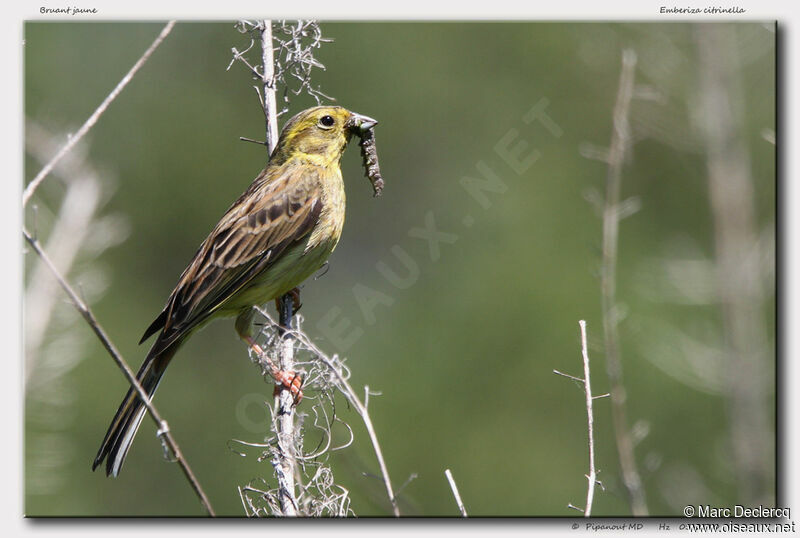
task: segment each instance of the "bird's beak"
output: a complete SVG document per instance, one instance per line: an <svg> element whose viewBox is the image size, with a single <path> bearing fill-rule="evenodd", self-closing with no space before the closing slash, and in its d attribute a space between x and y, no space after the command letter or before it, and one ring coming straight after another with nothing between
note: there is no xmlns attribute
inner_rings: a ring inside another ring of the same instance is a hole
<svg viewBox="0 0 800 538"><path fill-rule="evenodd" d="M354 129L362 133L370 129L379 123L374 119L367 116L361 115L353 112L351 119L351 124Z"/></svg>

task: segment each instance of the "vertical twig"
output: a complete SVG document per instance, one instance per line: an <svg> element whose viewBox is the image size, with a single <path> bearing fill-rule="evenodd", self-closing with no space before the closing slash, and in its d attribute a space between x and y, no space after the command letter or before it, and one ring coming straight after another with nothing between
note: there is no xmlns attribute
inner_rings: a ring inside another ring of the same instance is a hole
<svg viewBox="0 0 800 538"><path fill-rule="evenodd" d="M740 497L746 505L775 503L771 493L774 482L774 446L772 442L775 433L770 431L768 384L771 364L767 357L769 347L763 312L765 299L756 247L757 243L757 221L749 149L746 142L743 114L743 101L734 29L727 25L707 24L693 28L699 59L698 63L699 97L695 116L704 138L707 162L709 195L713 219L718 290L723 312L726 364L725 390L728 407L731 441Z"/></svg>
<svg viewBox="0 0 800 538"><path fill-rule="evenodd" d="M278 450L273 464L276 470L282 515L287 516L297 516L297 507L295 480L296 471L295 406L294 397L291 391L284 388L276 396ZM261 36L263 101L265 118L266 142L269 157L275 148L278 139L274 56L271 20L262 20L259 27ZM289 372L294 371L294 349L292 336L285 330L291 328L293 300L289 293L279 298L279 324L284 330L279 348L278 361L280 371Z"/></svg>
<svg viewBox="0 0 800 538"><path fill-rule="evenodd" d="M455 499L457 505L462 517L468 517L465 507L460 496L459 491L452 475L450 469L446 469L445 474L450 486Z"/></svg>
<svg viewBox="0 0 800 538"><path fill-rule="evenodd" d="M277 143L278 137L277 118L276 93L274 55L272 32L272 20L262 20L261 37L262 59L263 72L262 79L264 102L264 109L266 125L266 143L268 150L270 156Z"/></svg>
<svg viewBox="0 0 800 538"><path fill-rule="evenodd" d="M616 299L616 270L619 220L619 204L623 163L631 140L629 121L629 110L634 88L634 75L637 59L635 52L630 49L623 51L618 93L613 115L613 131L608 157L608 171L603 216L602 263L601 275L602 307L607 373L609 377L612 413L617 448L624 484L629 494L632 511L635 516L646 516L648 512L644 491L635 460L632 437L628 428L626 412L626 393L622 380L622 369L619 348L618 325Z"/></svg>
<svg viewBox="0 0 800 538"><path fill-rule="evenodd" d="M593 403L594 399L610 396L607 394L596 396L592 395L590 376L590 368L587 343L586 324L585 320L580 320L579 323L581 338L581 350L584 373L584 377L580 378L555 370L553 372L564 377L571 379L582 384L584 388L587 413L588 447L589 457L589 472L586 476L588 482L586 502L584 510L571 504L567 506L583 513L585 517L590 517L593 504L595 484L598 484L595 460L594 435L593 424Z"/></svg>
<svg viewBox="0 0 800 538"><path fill-rule="evenodd" d="M590 371L585 320L580 320L579 323L581 335L581 348L584 370L584 384L586 399L588 436L589 464L589 473L587 476L588 483L586 503L584 510L584 517L590 517L593 503L595 485L597 480L597 476L595 464L594 436L593 431L593 399L590 378Z"/></svg>
<svg viewBox="0 0 800 538"><path fill-rule="evenodd" d="M167 423L154 406L150 398L137 379L135 375L114 345L87 305L79 297L41 248L37 240L23 227L22 233L26 241L49 269L78 311L90 326L109 354L123 372L130 384L137 393L157 426L159 436L162 441L172 453L183 472L208 514L213 517L215 513L205 493L184 457L179 446L172 436Z"/></svg>
<svg viewBox="0 0 800 538"><path fill-rule="evenodd" d="M278 448L277 457L274 463L279 486L279 497L283 516L297 516L297 504L295 483L296 467L296 447L295 406L294 396L290 390L284 388L276 395L277 423L277 432ZM279 332L281 340L278 346L278 359L280 371L291 372L294 368L294 339L290 333L293 304L292 294L285 294L279 300Z"/></svg>
<svg viewBox="0 0 800 538"><path fill-rule="evenodd" d="M95 124L100 117L132 79L136 72L140 69L171 31L175 23L174 19L168 22L150 46L87 120L69 140L43 168L29 184L24 191L21 205L26 206L33 194L40 184L60 160L65 155L72 149Z"/></svg>

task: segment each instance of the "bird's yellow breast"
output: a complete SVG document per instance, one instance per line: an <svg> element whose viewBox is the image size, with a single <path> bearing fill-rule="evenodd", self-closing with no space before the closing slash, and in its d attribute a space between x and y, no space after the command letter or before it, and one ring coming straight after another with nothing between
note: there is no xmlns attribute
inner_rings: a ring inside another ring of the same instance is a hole
<svg viewBox="0 0 800 538"><path fill-rule="evenodd" d="M309 250L319 247L323 249L330 248L329 254L334 250L341 235L345 216L345 192L340 167L336 166L322 174L320 180L322 184L321 195L322 208L318 222L310 234L309 240L306 247Z"/></svg>

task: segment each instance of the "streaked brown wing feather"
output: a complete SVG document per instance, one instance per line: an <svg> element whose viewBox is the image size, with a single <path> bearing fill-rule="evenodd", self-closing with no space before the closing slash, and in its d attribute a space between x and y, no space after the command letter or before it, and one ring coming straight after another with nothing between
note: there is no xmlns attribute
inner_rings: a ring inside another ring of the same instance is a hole
<svg viewBox="0 0 800 538"><path fill-rule="evenodd" d="M316 170L288 165L271 170L268 168L229 209L198 250L193 259L181 276L162 313L146 331L142 341L162 328L165 346L206 319L261 272L268 269L289 245L305 237L317 223L322 207Z"/></svg>

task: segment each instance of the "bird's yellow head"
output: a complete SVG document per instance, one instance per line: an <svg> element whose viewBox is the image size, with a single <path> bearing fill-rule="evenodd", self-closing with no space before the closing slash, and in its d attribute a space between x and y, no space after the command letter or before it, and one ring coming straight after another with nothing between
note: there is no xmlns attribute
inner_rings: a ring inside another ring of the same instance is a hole
<svg viewBox="0 0 800 538"><path fill-rule="evenodd" d="M291 158L300 158L322 166L337 165L348 142L353 134L362 134L377 124L376 120L347 110L338 106L318 106L300 112L286 122L271 158L272 163L281 163Z"/></svg>

